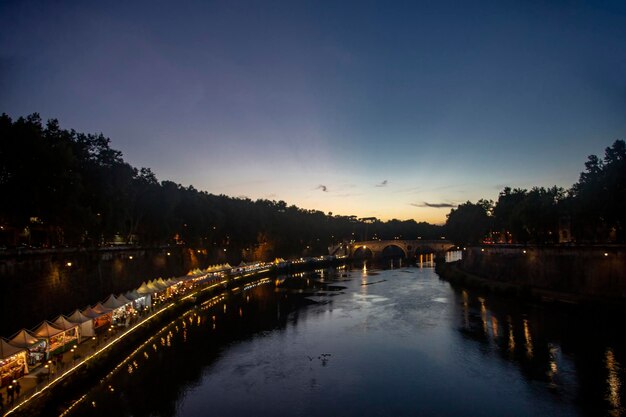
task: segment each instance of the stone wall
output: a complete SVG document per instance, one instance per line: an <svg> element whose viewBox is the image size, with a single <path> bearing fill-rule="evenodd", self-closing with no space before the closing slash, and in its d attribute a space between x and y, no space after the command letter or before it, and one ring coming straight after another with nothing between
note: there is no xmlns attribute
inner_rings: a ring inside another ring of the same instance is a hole
<svg viewBox="0 0 626 417"><path fill-rule="evenodd" d="M496 245L468 248L464 253L460 266L462 270L481 277L522 287L578 295L589 298L626 300L626 246L551 246L547 247Z"/></svg>

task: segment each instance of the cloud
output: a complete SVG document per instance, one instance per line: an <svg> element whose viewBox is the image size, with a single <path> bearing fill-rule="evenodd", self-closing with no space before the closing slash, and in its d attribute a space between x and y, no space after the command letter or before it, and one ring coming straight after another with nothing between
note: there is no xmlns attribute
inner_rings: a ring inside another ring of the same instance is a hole
<svg viewBox="0 0 626 417"><path fill-rule="evenodd" d="M421 207L440 208L452 208L456 207L456 204L450 203L434 203L424 202L420 204L414 203L409 204L415 207Z"/></svg>
<svg viewBox="0 0 626 417"><path fill-rule="evenodd" d="M327 186L323 185L320 184L319 186L315 188L316 190L320 189L324 192L328 192Z"/></svg>
<svg viewBox="0 0 626 417"><path fill-rule="evenodd" d="M384 187L388 185L388 180L385 180L380 183L381 184L377 184L374 186L379 187Z"/></svg>

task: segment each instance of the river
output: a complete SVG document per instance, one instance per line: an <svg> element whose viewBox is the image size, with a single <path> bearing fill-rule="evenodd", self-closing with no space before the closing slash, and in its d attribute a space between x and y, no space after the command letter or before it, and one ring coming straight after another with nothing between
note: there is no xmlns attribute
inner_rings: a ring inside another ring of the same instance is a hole
<svg viewBox="0 0 626 417"><path fill-rule="evenodd" d="M407 267L394 264L394 269L374 269L366 265L300 274L279 281L259 280L190 311L148 341L75 405L69 415L110 416L362 416L623 416L624 412L625 345L622 326L598 312L529 303L452 286L438 277L431 264Z"/></svg>

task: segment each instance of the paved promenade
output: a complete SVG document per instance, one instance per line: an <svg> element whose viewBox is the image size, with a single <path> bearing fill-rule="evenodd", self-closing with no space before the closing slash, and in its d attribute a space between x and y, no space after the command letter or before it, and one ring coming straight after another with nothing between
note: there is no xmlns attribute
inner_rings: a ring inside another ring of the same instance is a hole
<svg viewBox="0 0 626 417"><path fill-rule="evenodd" d="M8 386L0 389L3 399L0 415L5 416L11 415L31 399L53 386L62 379L66 378L88 361L97 359L99 355L115 344L121 341L125 336L173 306L175 302L197 296L201 293L223 285L228 281L224 278L215 277L200 287L193 289L188 293L180 294L155 308L150 309L136 316L127 327L119 327L111 326L104 334L84 340L73 349L62 354L59 358L51 358L48 362L30 370L29 374L17 380L21 387L19 396L14 394L12 401L7 392Z"/></svg>

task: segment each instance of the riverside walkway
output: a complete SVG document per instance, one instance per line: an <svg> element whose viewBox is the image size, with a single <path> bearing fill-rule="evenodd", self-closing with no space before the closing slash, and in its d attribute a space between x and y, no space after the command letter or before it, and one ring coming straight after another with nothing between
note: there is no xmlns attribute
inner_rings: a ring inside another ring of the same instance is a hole
<svg viewBox="0 0 626 417"><path fill-rule="evenodd" d="M7 387L3 387L0 391L3 398L3 407L0 415L5 416L12 415L42 394L63 380L69 377L75 372L92 361L98 360L103 354L122 341L136 330L140 328L170 309L178 302L192 300L202 293L227 284L230 278L220 277L213 277L201 286L193 289L189 292L173 297L155 308L136 316L132 323L123 328L111 326L105 334L95 337L76 345L73 349L62 354L59 360L53 359L17 380L21 387L19 395L14 395L13 400L8 396ZM265 270L258 273L268 272Z"/></svg>

